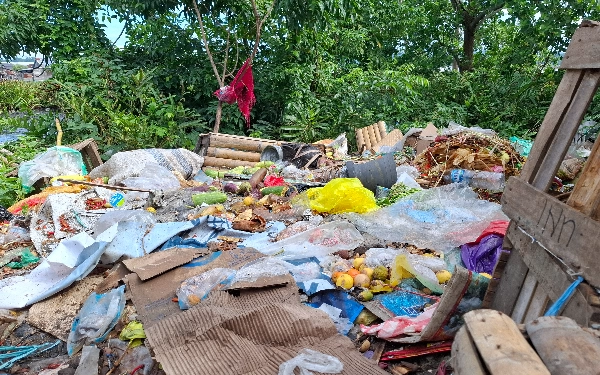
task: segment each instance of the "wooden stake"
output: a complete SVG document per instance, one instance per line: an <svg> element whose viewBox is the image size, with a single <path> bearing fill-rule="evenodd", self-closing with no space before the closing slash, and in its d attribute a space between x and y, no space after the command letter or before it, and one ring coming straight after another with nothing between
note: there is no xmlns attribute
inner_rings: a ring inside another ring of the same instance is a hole
<svg viewBox="0 0 600 375"><path fill-rule="evenodd" d="M62 136L63 134L61 126L58 118L55 118L55 123L57 131L58 131L56 144L57 146L61 146L62 140Z"/></svg>

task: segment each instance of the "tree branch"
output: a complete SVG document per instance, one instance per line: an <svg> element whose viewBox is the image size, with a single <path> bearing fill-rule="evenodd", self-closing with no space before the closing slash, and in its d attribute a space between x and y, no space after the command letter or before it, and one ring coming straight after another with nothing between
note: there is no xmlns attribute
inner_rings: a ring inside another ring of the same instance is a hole
<svg viewBox="0 0 600 375"><path fill-rule="evenodd" d="M482 11L475 16L472 21L470 25L473 29L477 28L478 25L487 17L497 12L503 8L505 8L504 7L506 3L505 1L501 1L501 2Z"/></svg>
<svg viewBox="0 0 600 375"><path fill-rule="evenodd" d="M276 0L272 0L272 1L263 18L261 19L257 9L256 0L250 0L254 15L256 24L256 31L255 44L253 50L249 59L250 65L257 53L260 40L261 32L262 27L264 23L268 18L274 7Z"/></svg>
<svg viewBox="0 0 600 375"><path fill-rule="evenodd" d="M211 64L213 71L218 82L221 87L224 86L224 82L219 73L213 57L209 47L208 41L201 14L200 14L196 0L192 0L193 7L194 9L200 25L202 40Z"/></svg>

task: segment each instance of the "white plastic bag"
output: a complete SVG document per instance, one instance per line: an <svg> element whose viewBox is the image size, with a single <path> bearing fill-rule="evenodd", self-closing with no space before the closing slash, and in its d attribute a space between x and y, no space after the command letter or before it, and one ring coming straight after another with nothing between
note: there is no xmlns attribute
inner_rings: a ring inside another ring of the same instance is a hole
<svg viewBox="0 0 600 375"><path fill-rule="evenodd" d="M154 215L147 211L137 210L114 210L106 213L100 217L93 227L93 232L95 236L102 233L116 223L126 221L139 222L150 225L154 225L156 222Z"/></svg>
<svg viewBox="0 0 600 375"><path fill-rule="evenodd" d="M333 356L327 355L317 351L309 349L304 349L299 355L285 362L280 365L278 375L295 375L294 370L298 367L300 375L313 375L312 370L321 373L335 374L340 373L343 369L343 364L339 359Z"/></svg>

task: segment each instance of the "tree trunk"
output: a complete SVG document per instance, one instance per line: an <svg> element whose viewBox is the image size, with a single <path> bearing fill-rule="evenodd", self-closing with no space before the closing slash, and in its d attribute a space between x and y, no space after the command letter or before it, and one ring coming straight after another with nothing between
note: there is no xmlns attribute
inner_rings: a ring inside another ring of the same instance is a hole
<svg viewBox="0 0 600 375"><path fill-rule="evenodd" d="M222 115L222 110L223 102L219 100L217 107L213 132L215 133L219 133L220 128L220 124Z"/></svg>
<svg viewBox="0 0 600 375"><path fill-rule="evenodd" d="M463 53L462 61L459 62L459 68L460 72L472 71L473 67L474 50L475 38L475 34L476 28L470 27L469 25L465 25L464 28Z"/></svg>

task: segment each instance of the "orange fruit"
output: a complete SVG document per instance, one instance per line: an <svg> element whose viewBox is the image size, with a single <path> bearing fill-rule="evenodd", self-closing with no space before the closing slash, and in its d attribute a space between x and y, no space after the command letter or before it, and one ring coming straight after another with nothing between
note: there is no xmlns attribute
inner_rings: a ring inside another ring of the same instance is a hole
<svg viewBox="0 0 600 375"><path fill-rule="evenodd" d="M352 268L346 272L349 275L353 278L360 274L360 273L361 272L356 269Z"/></svg>
<svg viewBox="0 0 600 375"><path fill-rule="evenodd" d="M340 276L346 273L338 271L333 273L331 278L334 283L335 283Z"/></svg>

